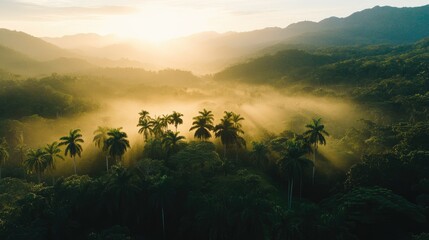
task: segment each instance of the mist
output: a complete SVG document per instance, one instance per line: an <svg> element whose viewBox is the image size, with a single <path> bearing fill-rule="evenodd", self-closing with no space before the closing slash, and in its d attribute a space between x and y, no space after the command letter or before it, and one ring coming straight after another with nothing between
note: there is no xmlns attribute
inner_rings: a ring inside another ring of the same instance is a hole
<svg viewBox="0 0 429 240"><path fill-rule="evenodd" d="M99 150L92 141L97 126L106 126L110 128L120 128L127 133L130 141L131 149L124 156L125 164L139 159L144 144L143 137L138 131L137 125L140 111L145 110L149 112L151 117L161 116L175 111L183 114L183 124L178 126L179 134L186 137L186 141L194 141L194 132L189 131L192 125L193 117L197 116L199 111L205 109L213 111L215 118L215 124L219 123L225 111L232 111L244 117L243 125L244 135L250 150L252 141L261 141L286 130L298 133L303 133L306 125L314 118L322 118L327 130L331 133L330 142L344 135L345 131L367 115L358 104L343 98L323 97L303 93L298 91L303 86L276 88L272 86L237 83L221 83L206 77L192 77L192 81L185 79L177 81L166 80L146 83L138 80L122 83L119 78L92 78L89 76L78 76L74 81L77 87L72 88L78 91L81 99L90 99L97 107L91 110L72 116L62 116L50 119L34 116L21 119L24 142L31 148L40 148L51 142L58 141L60 137L66 136L71 129L81 129L84 140L82 158L77 160L79 169L85 173L94 168L101 168L103 163L103 156ZM63 161L58 161L56 173L59 177L63 174L71 174L72 166L72 161L68 158ZM321 152L327 154L328 158L337 161L341 158L337 149L321 147ZM218 139L213 138L209 139L218 145L222 144ZM175 126L169 126L172 131ZM84 88L90 86L89 90Z"/></svg>

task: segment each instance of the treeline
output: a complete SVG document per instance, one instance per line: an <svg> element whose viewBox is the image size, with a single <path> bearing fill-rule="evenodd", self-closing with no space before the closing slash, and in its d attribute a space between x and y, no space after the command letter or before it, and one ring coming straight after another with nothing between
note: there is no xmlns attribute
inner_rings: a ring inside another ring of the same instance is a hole
<svg viewBox="0 0 429 240"><path fill-rule="evenodd" d="M34 115L38 115L47 118L55 118L61 116L68 116L90 111L95 109L98 106L84 93L80 91L89 85L86 82L85 87L81 86L84 83L73 77L65 76L61 76L54 74L50 76L38 79L18 80L0 80L0 119L19 119Z"/></svg>
<svg viewBox="0 0 429 240"><path fill-rule="evenodd" d="M43 184L36 184L13 178L5 178L0 181L2 191L0 235L3 239L232 239L423 239L428 230L427 195L426 183L428 178L427 145L423 139L429 138L429 126L421 122L416 129L402 123L393 129L366 120L361 128L352 128L340 142L344 150L364 157L344 173L326 162L326 157L318 153L318 148L327 143L325 126L319 118L306 125L307 131L300 133L286 132L268 137L258 142L252 142L248 151L241 126L246 121L238 114L227 111L216 125L212 112L204 109L193 120L194 141L186 141L176 128L184 122L179 112L153 117L146 111L139 112L138 127L145 141L141 156L125 167L122 158L130 146L126 133L117 128L99 127L94 131L93 141L103 154L96 161L106 161L106 169L101 168L92 173L101 177L74 176L49 179L49 172L55 171L54 162L67 156L77 161L85 151L82 147L83 140L79 130L72 130L57 143L48 144L43 148L29 151L22 159L30 174L36 174ZM3 141L0 150L1 161L5 162L8 146ZM220 139L220 146L209 141L214 137Z"/></svg>
<svg viewBox="0 0 429 240"><path fill-rule="evenodd" d="M315 49L299 50L294 49L281 51L274 54L256 58L244 63L232 66L214 75L214 79L219 81L224 80L232 81L237 80L251 83L266 84L275 84L282 85L300 82L299 83L331 85L346 85L357 86L370 83L375 80L379 80L393 78L416 78L422 76L428 77L427 72L429 64L427 53L429 45L429 40L425 39L412 45L396 46L378 45L378 46L344 47Z"/></svg>
<svg viewBox="0 0 429 240"><path fill-rule="evenodd" d="M347 99L363 105L373 112L384 112L380 114L374 114L374 119L384 115L384 121L389 122L427 120L429 84L429 59L427 53L429 49L429 40L425 39L413 45L395 46L378 46L331 48L307 50L287 50L252 60L246 63L235 65L215 75L214 79L218 81L239 81L255 84L266 84L278 87L295 87L295 94L304 94L333 97L339 99Z"/></svg>

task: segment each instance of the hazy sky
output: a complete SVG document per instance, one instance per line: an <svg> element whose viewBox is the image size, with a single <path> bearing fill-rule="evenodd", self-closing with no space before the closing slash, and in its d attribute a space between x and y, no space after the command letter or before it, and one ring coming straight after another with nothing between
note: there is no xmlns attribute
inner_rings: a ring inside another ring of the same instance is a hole
<svg viewBox="0 0 429 240"><path fill-rule="evenodd" d="M356 1L344 0L216 0L0 0L0 28L5 28L23 31L36 36L60 36L70 34L92 32L102 34L115 34L126 37L141 38L154 41L167 39L203 31L215 31L219 32L234 31L245 31L267 27L285 27L291 23L306 20L317 21L331 16L344 17L354 12L373 7L377 5L383 6L410 7L428 4L428 0L392 0L378 1L362 0Z"/></svg>

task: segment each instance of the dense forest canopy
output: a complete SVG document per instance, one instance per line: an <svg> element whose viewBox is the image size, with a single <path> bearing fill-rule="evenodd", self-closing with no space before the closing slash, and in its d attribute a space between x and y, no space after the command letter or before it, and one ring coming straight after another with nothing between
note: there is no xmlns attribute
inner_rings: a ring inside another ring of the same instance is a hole
<svg viewBox="0 0 429 240"><path fill-rule="evenodd" d="M356 45L322 44L318 46L272 45L267 54L234 64L214 74L199 76L189 71L169 69L155 71L128 67L99 67L69 55L62 60L58 57L69 52L21 33L12 35L41 48L24 54L16 50L20 42L7 39L8 48L0 46L0 114L0 239L86 239L90 240L113 239L209 239L214 240L237 239L393 239L428 240L429 234L429 38L421 39L429 25L416 26L417 35L410 34L384 44L379 44L383 36L369 36L381 24L375 24L365 31L359 28L367 38ZM288 27L283 31L292 31L302 25L323 35L327 27L340 26L338 41L348 40L351 33L345 29L363 16L372 19L372 11L385 12L384 20L401 15L396 9L379 7L341 19L334 18L315 23L302 23ZM243 37L259 35L253 32L242 35L230 33L228 41L235 43ZM426 15L427 6L418 9L409 22ZM39 49L52 52L42 59ZM277 28L262 31L279 32Z"/></svg>

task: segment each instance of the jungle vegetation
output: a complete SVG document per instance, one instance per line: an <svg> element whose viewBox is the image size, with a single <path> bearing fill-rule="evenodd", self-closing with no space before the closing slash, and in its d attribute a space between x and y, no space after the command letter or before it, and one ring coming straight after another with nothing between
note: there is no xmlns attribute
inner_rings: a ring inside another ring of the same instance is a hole
<svg viewBox="0 0 429 240"><path fill-rule="evenodd" d="M0 239L294 239L429 239L429 70L428 41L424 40L412 45L347 47L283 51L233 66L213 76L198 77L190 75L191 81L170 80L155 86L139 82L135 69L104 69L111 74L61 75L56 74L28 79L5 71L0 76ZM328 105L321 104L294 118L294 124L284 127L282 116L293 113L269 114L263 107L250 114L251 103L242 102L238 96L248 94L256 103L265 86L276 88L267 90L273 99L278 94L318 100L329 98ZM338 111L334 117L320 114L322 108L330 109L332 102L347 102L357 107L359 114ZM233 94L227 104L219 106L207 100L185 113L180 106L225 94ZM138 111L121 110L127 101L141 99ZM283 130L277 131L255 124L258 117L278 126ZM109 111L105 104L114 99L120 100L119 107ZM120 73L135 80L125 83L120 82ZM132 127L121 121L127 116L133 119ZM164 104L172 104L174 110L164 111ZM153 82L157 81L157 74L152 74ZM103 111L108 111L104 119Z"/></svg>

